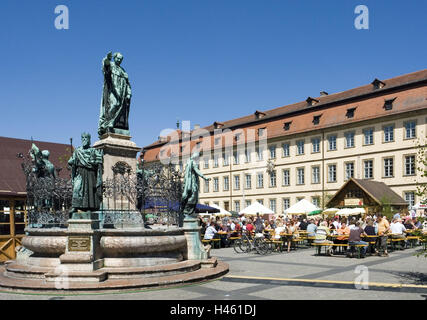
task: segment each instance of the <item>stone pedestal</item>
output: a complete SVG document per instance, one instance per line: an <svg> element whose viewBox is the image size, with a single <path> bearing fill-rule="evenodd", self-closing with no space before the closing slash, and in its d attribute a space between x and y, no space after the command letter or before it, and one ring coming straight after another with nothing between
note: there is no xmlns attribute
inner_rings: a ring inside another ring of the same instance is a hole
<svg viewBox="0 0 427 320"><path fill-rule="evenodd" d="M99 221L90 219L70 219L68 222L68 229L66 233L67 237L65 252L59 257L62 268L68 272L79 271L86 271L88 272L96 270L103 267L102 253L99 247L100 237L99 231L95 229L99 226Z"/></svg>
<svg viewBox="0 0 427 320"><path fill-rule="evenodd" d="M187 243L187 260L206 260L210 258L210 247L205 248L202 243L200 239L200 231L201 227L198 225L198 221L196 218L186 217L185 216L183 228Z"/></svg>
<svg viewBox="0 0 427 320"><path fill-rule="evenodd" d="M131 140L131 136L114 133L107 133L102 136L100 140L94 143L93 147L97 149L102 149L104 154L103 161L104 161L103 168L103 182L114 177L113 167L121 166L131 170L131 175L136 175L136 166L137 162L136 155L141 149ZM120 205L117 204L116 208L123 207L130 210L135 210L135 204L126 203L124 206L122 202ZM112 208L115 206L110 203L108 205L104 202L104 208Z"/></svg>

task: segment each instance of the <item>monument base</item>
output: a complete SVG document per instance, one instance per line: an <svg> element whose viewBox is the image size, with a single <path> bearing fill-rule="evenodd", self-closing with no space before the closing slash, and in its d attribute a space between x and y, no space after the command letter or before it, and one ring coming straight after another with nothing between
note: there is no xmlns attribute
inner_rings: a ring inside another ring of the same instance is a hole
<svg viewBox="0 0 427 320"><path fill-rule="evenodd" d="M210 247L204 247L200 239L200 231L201 227L198 224L198 220L192 217L186 216L184 219L184 223L183 228L184 232L187 242L187 260L208 260L210 257Z"/></svg>

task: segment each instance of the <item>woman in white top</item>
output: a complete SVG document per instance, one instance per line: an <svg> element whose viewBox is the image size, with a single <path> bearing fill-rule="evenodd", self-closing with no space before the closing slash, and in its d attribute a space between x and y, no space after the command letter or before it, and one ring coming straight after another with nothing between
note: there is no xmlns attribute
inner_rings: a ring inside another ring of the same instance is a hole
<svg viewBox="0 0 427 320"><path fill-rule="evenodd" d="M275 229L274 238L275 240L279 240L281 238L280 233L284 232L285 230L285 228L282 222L281 223L280 221Z"/></svg>

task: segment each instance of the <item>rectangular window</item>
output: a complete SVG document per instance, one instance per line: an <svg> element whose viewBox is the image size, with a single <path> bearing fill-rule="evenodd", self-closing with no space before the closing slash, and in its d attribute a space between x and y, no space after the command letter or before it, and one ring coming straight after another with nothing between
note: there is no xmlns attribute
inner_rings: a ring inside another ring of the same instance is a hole
<svg viewBox="0 0 427 320"><path fill-rule="evenodd" d="M220 143L220 139L222 138L218 137L216 139L215 137L214 144L217 145Z"/></svg>
<svg viewBox="0 0 427 320"><path fill-rule="evenodd" d="M248 163L251 161L251 151L248 147L245 152L245 162Z"/></svg>
<svg viewBox="0 0 427 320"><path fill-rule="evenodd" d="M215 154L214 155L214 160L213 167L216 168L219 166L219 155Z"/></svg>
<svg viewBox="0 0 427 320"><path fill-rule="evenodd" d="M337 136L335 135L333 135L328 137L329 149L327 149L331 151L333 150L337 150L337 147L336 142Z"/></svg>
<svg viewBox="0 0 427 320"><path fill-rule="evenodd" d="M413 192L406 192L404 193L405 197L405 201L408 202L408 207L411 208L415 205L415 193Z"/></svg>
<svg viewBox="0 0 427 320"><path fill-rule="evenodd" d="M312 153L316 153L320 152L320 138L313 138L312 141Z"/></svg>
<svg viewBox="0 0 427 320"><path fill-rule="evenodd" d="M234 176L234 188L235 190L239 190L240 188L240 177L241 176L238 175Z"/></svg>
<svg viewBox="0 0 427 320"><path fill-rule="evenodd" d="M276 157L276 145L271 145L273 146L269 146L270 159L275 159Z"/></svg>
<svg viewBox="0 0 427 320"><path fill-rule="evenodd" d="M239 164L239 155L237 151L235 151L234 153L233 151L233 156L234 164L237 165Z"/></svg>
<svg viewBox="0 0 427 320"><path fill-rule="evenodd" d="M369 179L373 178L373 160L365 160L364 163L364 177L365 179Z"/></svg>
<svg viewBox="0 0 427 320"><path fill-rule="evenodd" d="M300 185L304 184L304 168L298 168L297 171L297 184Z"/></svg>
<svg viewBox="0 0 427 320"><path fill-rule="evenodd" d="M297 154L300 155L304 154L304 142L305 144L304 140L301 140L296 142L297 146Z"/></svg>
<svg viewBox="0 0 427 320"><path fill-rule="evenodd" d="M312 199L312 204L316 206L316 207L320 207L320 198L318 197L314 197L310 198Z"/></svg>
<svg viewBox="0 0 427 320"><path fill-rule="evenodd" d="M290 155L290 147L289 143L283 143L282 146L283 153L283 157L289 157Z"/></svg>
<svg viewBox="0 0 427 320"><path fill-rule="evenodd" d="M245 188L247 189L251 189L251 175L249 174L245 174Z"/></svg>
<svg viewBox="0 0 427 320"><path fill-rule="evenodd" d="M290 184L290 170L288 169L284 169L282 170L283 174L283 186L289 186Z"/></svg>
<svg viewBox="0 0 427 320"><path fill-rule="evenodd" d="M393 158L385 158L384 161L384 177L393 177Z"/></svg>
<svg viewBox="0 0 427 320"><path fill-rule="evenodd" d="M207 180L205 180L204 185L204 192L207 193L209 192L209 181Z"/></svg>
<svg viewBox="0 0 427 320"><path fill-rule="evenodd" d="M367 145L372 145L374 142L374 130L373 128L363 129L364 135L364 144Z"/></svg>
<svg viewBox="0 0 427 320"><path fill-rule="evenodd" d="M207 158L204 158L204 169L208 169L209 167L209 158L205 157Z"/></svg>
<svg viewBox="0 0 427 320"><path fill-rule="evenodd" d="M224 182L223 189L224 191L228 191L229 189L229 177L227 176L226 175L223 179L223 184Z"/></svg>
<svg viewBox="0 0 427 320"><path fill-rule="evenodd" d="M405 129L405 138L408 139L416 138L416 122L414 121L409 121L404 123Z"/></svg>
<svg viewBox="0 0 427 320"><path fill-rule="evenodd" d="M218 177L214 177L216 178L213 178L213 190L214 192L218 192L219 190L219 181Z"/></svg>
<svg viewBox="0 0 427 320"><path fill-rule="evenodd" d="M259 161L263 160L263 154L262 150L258 147L256 147L257 160Z"/></svg>
<svg viewBox="0 0 427 320"><path fill-rule="evenodd" d="M251 204L251 200L245 200L245 203L246 207L250 206Z"/></svg>
<svg viewBox="0 0 427 320"><path fill-rule="evenodd" d="M288 198L283 198L283 210L287 210L290 206L290 199Z"/></svg>
<svg viewBox="0 0 427 320"><path fill-rule="evenodd" d="M405 175L415 175L415 156L413 155L411 156L405 156Z"/></svg>
<svg viewBox="0 0 427 320"><path fill-rule="evenodd" d="M276 187L276 171L274 170L275 171L271 171L270 174L270 187Z"/></svg>
<svg viewBox="0 0 427 320"><path fill-rule="evenodd" d="M335 164L330 164L332 165L328 165L328 182L336 182L337 176L337 168Z"/></svg>
<svg viewBox="0 0 427 320"><path fill-rule="evenodd" d="M321 115L315 115L317 116L313 116L313 123L314 125L318 125L320 123L320 119Z"/></svg>
<svg viewBox="0 0 427 320"><path fill-rule="evenodd" d="M320 183L320 167L318 166L314 166L316 167L312 167L312 183L315 184Z"/></svg>
<svg viewBox="0 0 427 320"><path fill-rule="evenodd" d="M236 212L240 212L240 201L234 201L234 208Z"/></svg>
<svg viewBox="0 0 427 320"><path fill-rule="evenodd" d="M276 212L276 199L270 199L270 210L272 210L275 214Z"/></svg>
<svg viewBox="0 0 427 320"><path fill-rule="evenodd" d="M229 154L227 153L223 155L223 164L224 166L228 166L229 164Z"/></svg>
<svg viewBox="0 0 427 320"><path fill-rule="evenodd" d="M348 118L352 118L354 117L354 113L356 108L349 108L351 109L347 109L346 117Z"/></svg>
<svg viewBox="0 0 427 320"><path fill-rule="evenodd" d="M284 124L284 130L286 131L290 130L290 128L291 122L287 122L285 123Z"/></svg>
<svg viewBox="0 0 427 320"><path fill-rule="evenodd" d="M354 162L350 162L345 164L345 174L346 180L349 180L350 178L354 178Z"/></svg>
<svg viewBox="0 0 427 320"><path fill-rule="evenodd" d="M263 173L257 173L257 188L263 188Z"/></svg>
<svg viewBox="0 0 427 320"><path fill-rule="evenodd" d="M265 129L266 128L259 128L258 130L258 134L260 137L264 136L265 132L266 132Z"/></svg>
<svg viewBox="0 0 427 320"><path fill-rule="evenodd" d="M390 142L394 141L394 125L389 125L384 127L384 142Z"/></svg>
<svg viewBox="0 0 427 320"><path fill-rule="evenodd" d="M348 132L346 133L345 134L346 148L351 148L355 146L355 141L354 143L355 139L354 140L355 133L353 132Z"/></svg>

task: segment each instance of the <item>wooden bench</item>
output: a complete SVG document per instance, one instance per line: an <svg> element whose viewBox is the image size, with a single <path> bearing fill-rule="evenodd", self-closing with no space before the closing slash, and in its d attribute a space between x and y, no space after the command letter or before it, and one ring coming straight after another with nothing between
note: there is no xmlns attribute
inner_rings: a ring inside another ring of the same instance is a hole
<svg viewBox="0 0 427 320"><path fill-rule="evenodd" d="M396 243L399 243L401 251L402 250L406 247L405 246L407 238L406 237L402 238L394 238L390 237L387 239L387 243L390 244L391 244L391 248L392 250L396 250Z"/></svg>
<svg viewBox="0 0 427 320"><path fill-rule="evenodd" d="M417 243L421 238L418 236L407 236L406 238L409 242L411 246L411 248L415 247Z"/></svg>
<svg viewBox="0 0 427 320"><path fill-rule="evenodd" d="M325 247L325 254L331 256L332 254L331 250L326 248L329 247L348 247L357 249L357 256L359 259L362 255L361 254L362 248L366 247L369 245L367 243L366 245L360 244L356 244L358 245L352 244L344 244L316 243L312 243L311 245L315 247L317 252L317 256L321 254L321 248L324 247Z"/></svg>

